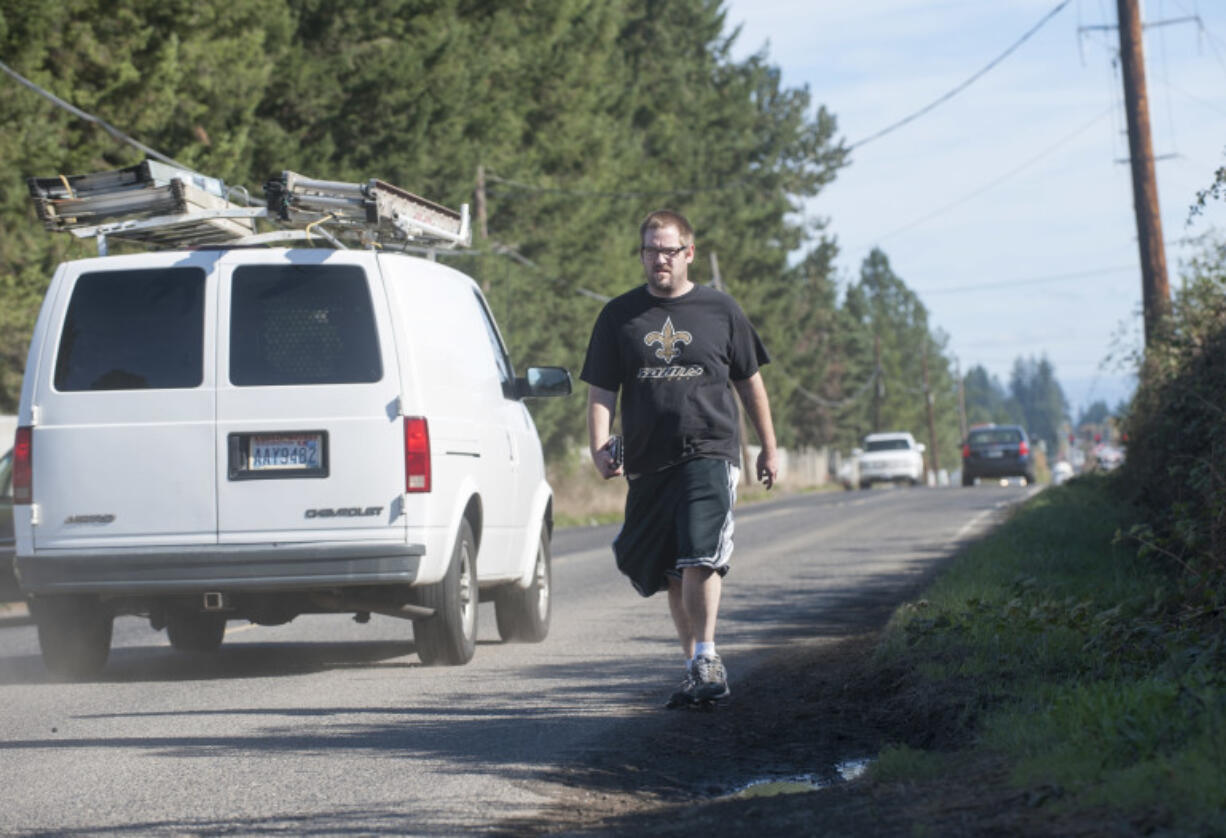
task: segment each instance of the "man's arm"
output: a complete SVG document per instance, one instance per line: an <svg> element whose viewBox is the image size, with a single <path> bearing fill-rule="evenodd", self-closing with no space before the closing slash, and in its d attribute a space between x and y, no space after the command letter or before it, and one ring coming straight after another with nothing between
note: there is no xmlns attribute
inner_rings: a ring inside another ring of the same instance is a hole
<svg viewBox="0 0 1226 838"><path fill-rule="evenodd" d="M778 468L778 453L768 395L760 371L747 379L733 382L735 388L743 403L759 439L761 450L757 459L757 478L763 482L769 490L777 478Z"/></svg>
<svg viewBox="0 0 1226 838"><path fill-rule="evenodd" d="M589 447L594 465L603 478L608 479L623 473L623 469L619 466L614 467L612 455L605 447L610 437L616 403L617 393L594 385L589 385L588 408L587 414L589 437Z"/></svg>

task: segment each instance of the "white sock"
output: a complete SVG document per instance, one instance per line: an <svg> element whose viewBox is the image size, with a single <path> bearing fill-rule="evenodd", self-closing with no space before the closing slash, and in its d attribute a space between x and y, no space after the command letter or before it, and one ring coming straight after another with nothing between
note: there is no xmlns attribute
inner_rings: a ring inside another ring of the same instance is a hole
<svg viewBox="0 0 1226 838"><path fill-rule="evenodd" d="M697 642L695 645L695 657L713 657L715 654L715 642Z"/></svg>

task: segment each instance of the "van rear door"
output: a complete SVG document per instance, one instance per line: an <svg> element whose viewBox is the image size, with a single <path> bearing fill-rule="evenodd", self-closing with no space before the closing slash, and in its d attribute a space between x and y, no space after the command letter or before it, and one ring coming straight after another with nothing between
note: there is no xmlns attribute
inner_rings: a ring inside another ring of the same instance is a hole
<svg viewBox="0 0 1226 838"><path fill-rule="evenodd" d="M233 251L222 260L219 300L217 470L219 540L222 544L383 539L403 540L404 445L393 338L373 253L342 251Z"/></svg>
<svg viewBox="0 0 1226 838"><path fill-rule="evenodd" d="M216 543L214 420L216 405L211 359L215 342L215 282L211 274L214 255L153 254L85 260L64 265L52 287L55 313L41 345L34 388L33 489L40 523L32 529L34 549L54 549L197 545Z"/></svg>

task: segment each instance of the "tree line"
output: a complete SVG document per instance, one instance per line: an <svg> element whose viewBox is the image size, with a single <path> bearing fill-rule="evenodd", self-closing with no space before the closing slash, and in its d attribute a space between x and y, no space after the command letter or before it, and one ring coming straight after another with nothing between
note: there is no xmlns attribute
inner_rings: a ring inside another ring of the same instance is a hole
<svg viewBox="0 0 1226 838"><path fill-rule="evenodd" d="M450 206L472 201L480 183L485 212L471 252L447 259L482 284L518 365L558 363L577 371L601 300L643 282L636 251L638 221L652 209L669 206L689 216L699 235L694 280L719 280L746 307L774 357L763 372L771 392L781 445L851 447L871 429L908 429L926 441L930 400L941 466L955 468L961 439L956 376L946 350L947 336L930 326L927 310L878 249L864 259L858 279L840 292L833 265L839 242L825 222L806 218L801 209L849 163L835 117L803 88L786 87L765 52L737 60L721 0L379 0L362 4L332 0L53 0L0 0L0 59L39 86L188 166L259 195L261 183L286 168L333 181L380 178ZM43 291L57 262L94 254L93 245L43 231L27 197L24 177L84 173L133 165L144 155L4 77L0 114L0 411L15 409L28 341ZM585 438L581 398L532 405L547 450L553 457ZM1025 419L1064 409L1049 363L1021 371L1037 406Z"/></svg>

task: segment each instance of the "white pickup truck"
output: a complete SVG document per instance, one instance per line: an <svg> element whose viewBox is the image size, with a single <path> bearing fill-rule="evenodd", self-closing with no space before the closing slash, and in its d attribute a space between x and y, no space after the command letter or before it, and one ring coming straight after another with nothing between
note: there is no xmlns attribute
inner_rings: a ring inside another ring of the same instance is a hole
<svg viewBox="0 0 1226 838"><path fill-rule="evenodd" d="M923 455L926 446L917 442L910 432L883 432L866 435L863 442L863 449L858 449L854 452L858 468L858 484L861 489L870 489L873 483L906 483L913 486L923 481L924 470Z"/></svg>

